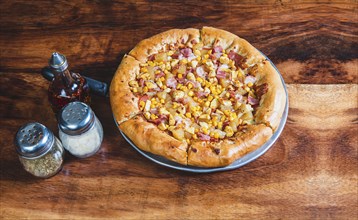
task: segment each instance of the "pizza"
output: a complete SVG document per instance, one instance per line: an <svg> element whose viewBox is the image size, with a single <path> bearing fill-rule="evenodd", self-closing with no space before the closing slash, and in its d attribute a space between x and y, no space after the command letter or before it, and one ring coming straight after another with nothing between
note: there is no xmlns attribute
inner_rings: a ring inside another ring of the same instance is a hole
<svg viewBox="0 0 358 220"><path fill-rule="evenodd" d="M211 27L204 27L200 30L192 28L186 29L172 29L141 41L122 60L115 74L110 87L110 100L113 113L120 130L140 149L163 157L181 164L200 167L219 167L229 165L239 158L255 150L268 141L278 127L286 105L286 96L283 84L279 74L269 61L255 48L245 40L229 32Z"/></svg>

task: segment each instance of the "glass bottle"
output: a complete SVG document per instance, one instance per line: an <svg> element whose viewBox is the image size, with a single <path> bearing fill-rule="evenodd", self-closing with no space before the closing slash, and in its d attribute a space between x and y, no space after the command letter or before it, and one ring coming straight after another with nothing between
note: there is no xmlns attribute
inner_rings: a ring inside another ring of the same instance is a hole
<svg viewBox="0 0 358 220"><path fill-rule="evenodd" d="M49 64L54 74L54 80L50 83L48 91L48 99L54 112L57 113L67 104L74 101L80 101L88 104L89 106L91 100L89 87L85 78L80 75L81 74L70 72L68 66L67 60L65 56L56 52L54 52L49 62Z"/></svg>
<svg viewBox="0 0 358 220"><path fill-rule="evenodd" d="M16 150L18 154L19 159L25 170L33 175L38 177L47 178L53 176L61 170L62 168L64 157L64 151L63 147L61 143L53 134L48 128L41 124L36 122L32 122L34 123L29 123L21 127L16 134L15 139Z"/></svg>
<svg viewBox="0 0 358 220"><path fill-rule="evenodd" d="M59 136L65 149L69 151L73 155L77 157L82 158L88 157L94 155L99 149L101 145L103 138L103 130L102 126L100 122L94 113L89 106L84 103L76 101L68 104L60 111L58 115L59 131Z"/></svg>

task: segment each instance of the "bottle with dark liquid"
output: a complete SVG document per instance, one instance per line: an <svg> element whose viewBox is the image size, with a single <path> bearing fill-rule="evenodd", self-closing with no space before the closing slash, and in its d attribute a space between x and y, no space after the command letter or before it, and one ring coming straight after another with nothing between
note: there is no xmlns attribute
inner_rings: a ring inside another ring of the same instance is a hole
<svg viewBox="0 0 358 220"><path fill-rule="evenodd" d="M80 101L90 105L91 98L90 97L90 90L85 78L80 75L81 74L70 72L68 69L68 64L65 56L56 52L54 52L49 62L49 64L54 74L54 78L50 84L48 91L48 99L51 104L53 110L56 114L67 104L74 101Z"/></svg>

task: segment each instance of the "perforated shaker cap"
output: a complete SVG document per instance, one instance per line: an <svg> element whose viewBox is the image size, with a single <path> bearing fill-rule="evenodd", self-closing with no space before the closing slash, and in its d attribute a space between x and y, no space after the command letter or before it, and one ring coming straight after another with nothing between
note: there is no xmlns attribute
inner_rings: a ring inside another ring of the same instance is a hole
<svg viewBox="0 0 358 220"><path fill-rule="evenodd" d="M62 72L68 68L68 64L67 60L65 56L57 52L53 52L55 53L52 53L51 59L49 60L49 64L52 69L53 70L57 72Z"/></svg>
<svg viewBox="0 0 358 220"><path fill-rule="evenodd" d="M16 134L15 139L16 150L19 155L23 157L33 159L41 156L45 154L50 150L54 143L54 136L52 132L48 128L41 124L36 122L32 122L24 125L20 128Z"/></svg>
<svg viewBox="0 0 358 220"><path fill-rule="evenodd" d="M63 107L59 113L58 117L59 127L64 133L71 135L79 135L87 131L93 126L94 122L94 114L90 107L86 104L85 103L76 101L77 102L72 102Z"/></svg>

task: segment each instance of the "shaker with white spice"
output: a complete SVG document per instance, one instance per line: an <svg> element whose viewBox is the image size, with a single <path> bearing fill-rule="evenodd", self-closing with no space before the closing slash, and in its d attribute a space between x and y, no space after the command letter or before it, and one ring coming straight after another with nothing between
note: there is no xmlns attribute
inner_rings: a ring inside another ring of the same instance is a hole
<svg viewBox="0 0 358 220"><path fill-rule="evenodd" d="M68 104L62 108L58 115L59 131L59 136L65 149L69 151L73 155L77 157L82 158L88 157L94 155L99 149L101 145L103 138L103 130L102 126L100 122L94 113L88 105L84 103L75 101Z"/></svg>
<svg viewBox="0 0 358 220"><path fill-rule="evenodd" d="M19 156L19 159L23 166L25 170L35 176L45 178L51 177L60 171L62 167L64 154L64 150L61 143L53 134L48 128L41 124L36 122L32 122L34 123L29 123L21 127L18 131L15 137L16 150Z"/></svg>

